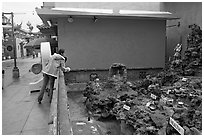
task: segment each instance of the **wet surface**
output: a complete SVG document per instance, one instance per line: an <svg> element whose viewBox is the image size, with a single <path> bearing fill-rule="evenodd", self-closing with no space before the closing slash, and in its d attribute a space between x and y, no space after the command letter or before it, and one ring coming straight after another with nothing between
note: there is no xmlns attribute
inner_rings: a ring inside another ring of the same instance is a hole
<svg viewBox="0 0 204 137"><path fill-rule="evenodd" d="M40 61L40 58L34 58L36 59L28 58L24 58L26 59L22 59L16 60L21 63L17 63L20 73L20 77L16 80L12 78L12 60L7 62L7 61L2 62L3 69L5 69L4 82L4 88L2 91L2 134L5 135L44 135L48 134L48 124L50 104L48 100L48 98L47 93L44 97L44 99L41 105L40 106L37 102L38 93L34 93L30 94L29 87L29 83L38 80L42 77L42 74L36 75L31 72L29 72L30 67L35 63ZM9 68L5 68L5 66L9 66Z"/></svg>
<svg viewBox="0 0 204 137"><path fill-rule="evenodd" d="M102 134L100 130L100 129L97 124L92 123L85 121L72 121L72 126L73 134L76 135L100 135Z"/></svg>
<svg viewBox="0 0 204 137"><path fill-rule="evenodd" d="M86 113L85 106L83 102L84 100L82 92L68 92L68 99L70 114L70 119L73 120L87 120L88 118L88 114Z"/></svg>
<svg viewBox="0 0 204 137"><path fill-rule="evenodd" d="M120 127L120 123L114 119L113 118L101 119L94 118L91 116L90 120L88 120L88 116L89 116L86 110L86 108L84 104L84 102L86 98L84 98L82 92L78 91L68 92L68 93L68 99L70 115L70 119L72 123L72 128L74 136L75 135L119 135L121 134ZM77 124L78 122L78 126Z"/></svg>

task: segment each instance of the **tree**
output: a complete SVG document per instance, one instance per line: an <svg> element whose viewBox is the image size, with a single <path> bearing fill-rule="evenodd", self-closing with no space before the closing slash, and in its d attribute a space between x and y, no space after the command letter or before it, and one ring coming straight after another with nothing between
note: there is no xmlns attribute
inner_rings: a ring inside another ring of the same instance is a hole
<svg viewBox="0 0 204 137"><path fill-rule="evenodd" d="M27 25L29 30L30 30L31 33L33 29L33 28L32 24L28 21L26 25Z"/></svg>

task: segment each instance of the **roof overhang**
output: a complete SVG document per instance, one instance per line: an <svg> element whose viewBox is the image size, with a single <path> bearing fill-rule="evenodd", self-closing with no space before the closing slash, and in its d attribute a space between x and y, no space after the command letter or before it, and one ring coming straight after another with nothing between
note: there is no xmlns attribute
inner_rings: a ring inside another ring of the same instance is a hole
<svg viewBox="0 0 204 137"><path fill-rule="evenodd" d="M40 18L45 22L54 18L71 16L84 17L88 17L97 16L101 18L124 18L135 19L140 18L153 19L168 20L181 19L178 17L173 16L170 12L151 11L145 11L127 10L119 10L116 14L113 10L109 9L90 9L72 8L53 8L49 9L47 8L43 8L41 9L36 9L36 11Z"/></svg>

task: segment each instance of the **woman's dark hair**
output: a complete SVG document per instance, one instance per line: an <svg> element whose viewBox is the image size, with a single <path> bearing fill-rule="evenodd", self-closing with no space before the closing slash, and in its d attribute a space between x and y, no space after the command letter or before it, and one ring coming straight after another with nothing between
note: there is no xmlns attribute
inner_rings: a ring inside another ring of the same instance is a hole
<svg viewBox="0 0 204 137"><path fill-rule="evenodd" d="M65 63L67 61L67 57L63 57L65 58Z"/></svg>
<svg viewBox="0 0 204 137"><path fill-rule="evenodd" d="M63 49L59 49L58 52L58 54L62 55L63 56L64 56L64 57L65 59L65 63L67 60L67 56L66 58L63 54L64 54L65 50Z"/></svg>
<svg viewBox="0 0 204 137"><path fill-rule="evenodd" d="M64 49L59 49L58 52L58 54L63 55L65 51Z"/></svg>

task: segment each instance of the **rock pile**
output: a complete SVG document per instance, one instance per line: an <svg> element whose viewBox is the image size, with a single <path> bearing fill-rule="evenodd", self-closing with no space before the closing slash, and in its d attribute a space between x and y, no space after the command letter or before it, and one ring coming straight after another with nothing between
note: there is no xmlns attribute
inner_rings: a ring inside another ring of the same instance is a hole
<svg viewBox="0 0 204 137"><path fill-rule="evenodd" d="M125 66L120 64L115 64L110 68L108 81L103 83L97 78L89 82L84 92L84 96L86 97L85 105L89 113L92 117L103 118L112 117L121 122L123 128L124 124L129 126L131 130L131 134L140 135L171 135L181 134L190 135L201 134L202 130L202 81L201 77L192 77L202 64L201 48L202 38L202 32L196 24L188 26L192 31L189 35L187 49L184 54L184 58L181 57L181 50L182 45L178 44L175 49L174 57L169 69L163 71L154 76L148 75L144 79L132 82L127 82L127 71Z"/></svg>
<svg viewBox="0 0 204 137"><path fill-rule="evenodd" d="M187 40L187 48L184 53L184 57L183 58L181 57L182 45L178 43L174 50L175 52L173 59L173 60L171 63L170 70L178 73L179 74L186 76L194 76L197 71L201 71L202 63L202 31L198 25L194 24L193 25L189 25L190 30L191 28L191 33L188 35Z"/></svg>
<svg viewBox="0 0 204 137"><path fill-rule="evenodd" d="M187 50L185 52L182 66L184 71L184 75L194 75L197 70L201 69L202 63L202 31L199 26L198 26L195 24L192 25L189 25L189 29L190 28L192 32L188 35L187 42Z"/></svg>
<svg viewBox="0 0 204 137"><path fill-rule="evenodd" d="M168 126L170 116L185 130L184 134L196 134L190 129L192 128L202 132L202 96L201 85L202 81L198 78L189 78L181 77L177 78L176 77L177 81L171 80L175 82L170 86L162 86L160 81L155 77L148 77L139 83L149 81L146 87L141 88L141 86L146 84L136 85L129 82L125 83L127 88L119 91L111 87L107 88L105 83L100 83L100 81L93 81L88 84L86 89L84 92L84 96L88 98L85 103L88 111L91 112L92 116L96 118L102 118L113 117L117 120L122 121L127 125L131 126L133 130L132 134L138 134L142 135L147 134L180 134L172 126Z"/></svg>

